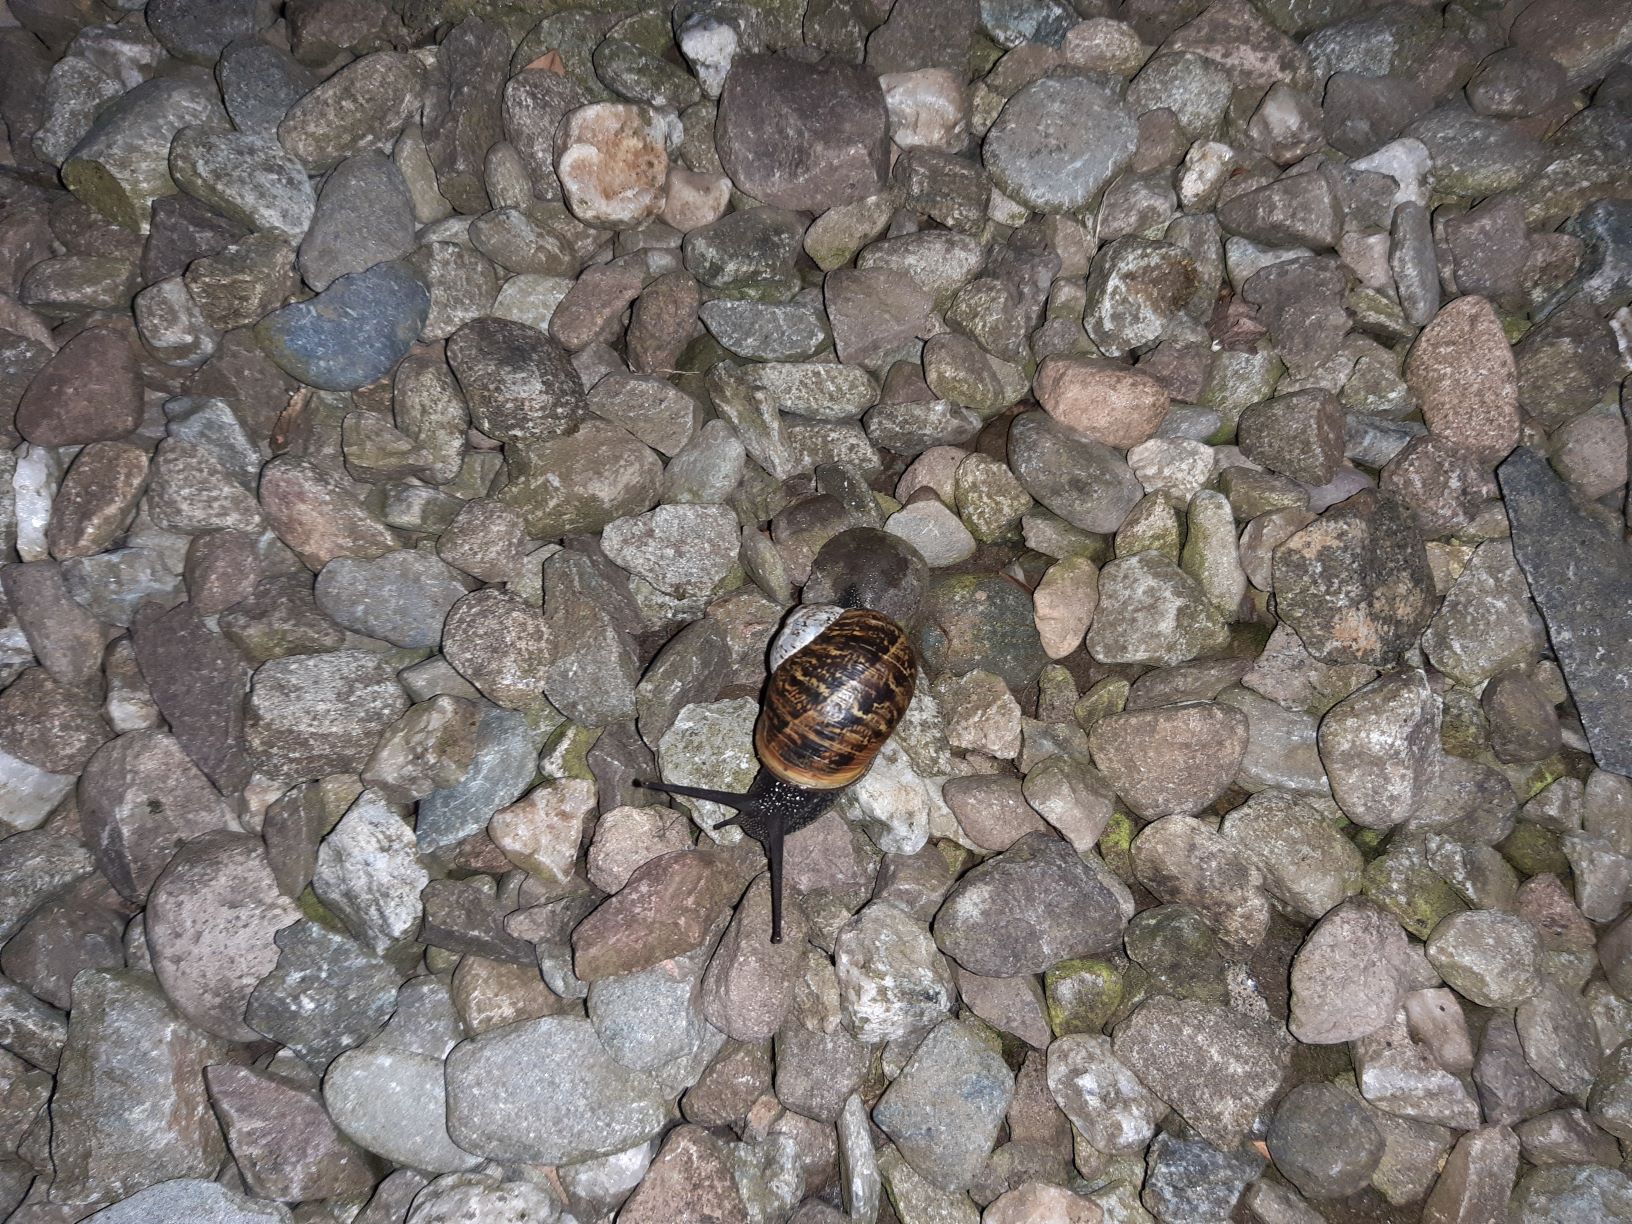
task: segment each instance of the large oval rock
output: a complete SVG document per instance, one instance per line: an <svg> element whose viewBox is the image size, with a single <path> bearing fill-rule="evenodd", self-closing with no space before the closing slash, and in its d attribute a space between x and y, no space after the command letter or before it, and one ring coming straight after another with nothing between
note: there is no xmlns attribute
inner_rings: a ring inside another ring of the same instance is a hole
<svg viewBox="0 0 1632 1224"><path fill-rule="evenodd" d="M142 409L141 379L137 351L129 333L119 327L87 327L62 346L32 379L17 406L16 429L24 438L38 446L70 446L122 438L140 425Z"/></svg>
<svg viewBox="0 0 1632 1224"><path fill-rule="evenodd" d="M971 972L993 978L1040 972L1065 959L1100 955L1119 944L1125 919L1116 895L1066 841L1040 831L1022 837L1008 850L979 865L960 879L935 917L934 934L939 947Z"/></svg>
<svg viewBox="0 0 1632 1224"><path fill-rule="evenodd" d="M148 902L145 929L156 975L176 1008L201 1028L232 1041L254 1042L261 1036L243 1017L249 997L261 979L274 969L279 955L273 934L300 919L300 910L280 892L259 837L220 831L191 841L180 850L155 884Z"/></svg>
<svg viewBox="0 0 1632 1224"><path fill-rule="evenodd" d="M324 1102L336 1125L355 1143L394 1162L437 1173L472 1169L480 1163L479 1157L463 1149L450 1138L445 1099L445 1075L442 1060L434 1054L372 1042L367 1046L342 1053L329 1067L323 1083Z"/></svg>
<svg viewBox="0 0 1632 1224"><path fill-rule="evenodd" d="M434 647L441 641L444 622L450 610L467 592L447 563L428 553L401 549L372 560L341 557L329 563L318 576L314 592L317 605L341 626L365 635L410 648Z"/></svg>
<svg viewBox="0 0 1632 1224"><path fill-rule="evenodd" d="M1009 429L1009 460L1016 476L1031 496L1071 524L1086 531L1109 533L1116 531L1143 494L1143 488L1121 456L1107 446L1072 433L1041 411L1020 414Z"/></svg>
<svg viewBox="0 0 1632 1224"><path fill-rule="evenodd" d="M515 442L556 437L569 432L590 414L583 382L565 350L545 333L524 323L484 316L465 324L447 341L447 358L467 399L472 421L480 431L502 441Z"/></svg>
<svg viewBox="0 0 1632 1224"><path fill-rule="evenodd" d="M716 133L720 162L741 192L774 207L819 212L876 194L887 173L889 148L888 117L882 90L872 73L833 58L814 65L786 55L749 55L734 61L720 99Z"/></svg>
<svg viewBox="0 0 1632 1224"><path fill-rule="evenodd" d="M447 1058L448 1123L451 1136L462 1148L494 1160L541 1164L569 1164L626 1150L658 1134L666 1124L666 1104L649 1078L618 1063L610 1055L588 1020L560 1015L504 1026L457 1046Z"/></svg>
<svg viewBox="0 0 1632 1224"><path fill-rule="evenodd" d="M1238 709L1215 702L1189 702L1184 704L1112 714L1095 722L1090 731L1090 748L1097 766L1134 812L1145 817L1198 813L1215 801L1233 783L1248 744L1248 720Z"/></svg>
<svg viewBox="0 0 1632 1224"><path fill-rule="evenodd" d="M1132 159L1139 138L1133 114L1112 93L1084 77L1048 77L1025 86L1010 98L987 134L982 151L986 166L1003 192L1036 212L1069 213L1089 203Z"/></svg>

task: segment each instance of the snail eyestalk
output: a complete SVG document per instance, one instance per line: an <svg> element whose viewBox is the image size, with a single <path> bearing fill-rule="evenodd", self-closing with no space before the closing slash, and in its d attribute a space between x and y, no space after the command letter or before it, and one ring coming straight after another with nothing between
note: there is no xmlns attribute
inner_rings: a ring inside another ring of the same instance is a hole
<svg viewBox="0 0 1632 1224"><path fill-rule="evenodd" d="M636 780L634 785L679 796L721 803L738 811L739 815L713 826L713 831L735 826L764 846L769 864L771 892L771 943L782 942L783 882L784 849L786 836L812 823L836 801L841 792L795 786L762 769L746 794L650 781Z"/></svg>
<svg viewBox="0 0 1632 1224"><path fill-rule="evenodd" d="M754 730L754 748L761 767L746 794L639 780L636 785L681 797L715 802L734 809L739 814L713 828L736 826L763 845L768 857L771 892L771 942L781 942L784 844L786 837L813 823L867 770L906 712L915 688L916 664L905 631L887 616L868 609L806 604L792 613L769 651L771 672ZM853 583L842 593L842 603L857 602L860 589Z"/></svg>

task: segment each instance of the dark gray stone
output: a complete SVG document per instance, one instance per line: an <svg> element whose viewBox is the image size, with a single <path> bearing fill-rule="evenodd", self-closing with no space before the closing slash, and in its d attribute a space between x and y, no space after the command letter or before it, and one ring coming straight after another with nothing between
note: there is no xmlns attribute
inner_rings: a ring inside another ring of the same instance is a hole
<svg viewBox="0 0 1632 1224"><path fill-rule="evenodd" d="M1514 551L1544 621L1595 757L1602 769L1632 775L1632 557L1613 529L1579 509L1543 457L1528 447L1519 447L1497 470L1512 530Z"/></svg>

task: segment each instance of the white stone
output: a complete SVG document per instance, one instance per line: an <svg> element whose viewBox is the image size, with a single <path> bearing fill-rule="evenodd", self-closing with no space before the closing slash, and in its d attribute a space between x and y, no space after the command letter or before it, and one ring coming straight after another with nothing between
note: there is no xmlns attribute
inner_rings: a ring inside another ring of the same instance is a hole
<svg viewBox="0 0 1632 1224"><path fill-rule="evenodd" d="M54 774L0 751L0 823L19 831L33 829L42 824L66 794L73 789L77 779L73 774Z"/></svg>
<svg viewBox="0 0 1632 1224"><path fill-rule="evenodd" d="M1396 207L1402 203L1413 202L1427 206L1430 194L1429 187L1432 175L1432 160L1428 148L1419 140L1408 136L1391 142L1349 164L1351 169L1381 173L1393 178L1398 186L1393 202Z"/></svg>
<svg viewBox="0 0 1632 1224"><path fill-rule="evenodd" d="M974 537L952 511L939 500L924 500L906 506L890 517L884 529L915 546L930 567L950 566L965 560L974 555L976 548Z"/></svg>
<svg viewBox="0 0 1632 1224"><path fill-rule="evenodd" d="M1218 141L1199 140L1191 146L1179 176L1177 197L1185 211L1198 211L1211 207L1234 164L1234 149Z"/></svg>
<svg viewBox="0 0 1632 1224"><path fill-rule="evenodd" d="M1095 1150L1112 1155L1132 1155L1142 1152L1169 1107L1150 1092L1134 1072L1114 1056L1110 1039L1099 1034L1073 1033L1060 1038L1048 1048L1047 1080L1052 1098Z"/></svg>
<svg viewBox="0 0 1632 1224"><path fill-rule="evenodd" d="M645 108L631 103L594 103L574 110L561 121L556 138L556 169L568 206L579 219L591 224L630 228L656 215L663 204L669 162L666 147L667 125Z"/></svg>
<svg viewBox="0 0 1632 1224"><path fill-rule="evenodd" d="M1204 443L1182 438L1154 437L1128 451L1128 463L1146 493L1161 493L1175 506L1187 504L1194 495L1204 487L1214 472L1214 451Z"/></svg>
<svg viewBox="0 0 1632 1224"><path fill-rule="evenodd" d="M680 50L690 64L704 94L711 99L719 97L734 60L742 47L737 30L728 22L703 14L696 14L682 24L677 40Z"/></svg>
<svg viewBox="0 0 1632 1224"><path fill-rule="evenodd" d="M928 783L914 768L904 749L892 740L886 743L865 775L845 790L839 809L841 813L861 826L884 853L911 855L922 849L928 843L932 802Z"/></svg>
<svg viewBox="0 0 1632 1224"><path fill-rule="evenodd" d="M46 560L50 557L46 536L52 505L70 456L57 449L25 443L17 452L16 466L12 481L16 521L16 548L22 561Z"/></svg>
<svg viewBox="0 0 1632 1224"><path fill-rule="evenodd" d="M415 833L399 813L374 791L363 792L320 846L312 886L319 898L344 921L355 936L379 952L416 933L424 911L419 895L431 877L419 860Z"/></svg>

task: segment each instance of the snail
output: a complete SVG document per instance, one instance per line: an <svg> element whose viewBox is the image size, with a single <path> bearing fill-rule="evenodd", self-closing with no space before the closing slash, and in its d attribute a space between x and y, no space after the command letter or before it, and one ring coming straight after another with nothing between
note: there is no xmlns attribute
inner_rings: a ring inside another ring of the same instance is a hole
<svg viewBox="0 0 1632 1224"><path fill-rule="evenodd" d="M781 943L783 839L821 817L847 787L864 775L906 712L915 690L915 662L906 632L890 618L871 609L810 604L795 611L773 645L770 658L771 674L755 728L754 746L762 766L749 790L742 794L641 780L636 785L678 796L712 801L734 808L739 814L715 827L737 826L765 847L769 863L771 891L771 943Z"/></svg>

